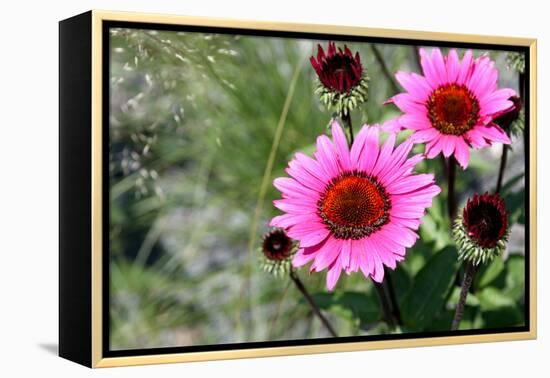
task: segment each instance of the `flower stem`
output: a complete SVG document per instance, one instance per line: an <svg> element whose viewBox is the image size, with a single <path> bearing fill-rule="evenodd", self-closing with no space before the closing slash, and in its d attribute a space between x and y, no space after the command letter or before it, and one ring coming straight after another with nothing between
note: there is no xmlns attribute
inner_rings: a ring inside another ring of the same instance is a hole
<svg viewBox="0 0 550 378"><path fill-rule="evenodd" d="M371 47L377 61L382 71L382 72L386 77L390 85L393 92L394 93L400 92L399 91L399 87L393 76L388 68L382 55L380 51L376 45L371 43Z"/></svg>
<svg viewBox="0 0 550 378"><path fill-rule="evenodd" d="M393 328L397 322L397 324L401 324L401 318L399 306L397 301L393 284L391 280L390 272L385 268L385 282L381 284L374 283L376 288L377 288L383 310L388 323ZM346 123L349 131L349 145L350 149L353 144L354 138L351 116L349 112L341 116L342 120ZM385 285L387 285L387 290L385 290ZM389 297L390 302L388 302L388 293Z"/></svg>
<svg viewBox="0 0 550 378"><path fill-rule="evenodd" d="M393 283L390 270L385 267L385 281L391 304L392 312L393 317L397 325L402 325L402 320L398 302Z"/></svg>
<svg viewBox="0 0 550 378"><path fill-rule="evenodd" d="M507 157L509 146L503 143L502 148L502 154L500 164L499 172L498 176L496 189L495 191L496 193L500 193L502 186L504 173L507 161Z"/></svg>
<svg viewBox="0 0 550 378"><path fill-rule="evenodd" d="M348 112L342 115L341 117L344 122L346 125L349 131L349 148L350 146L350 149L353 144L354 140L354 136L352 124L351 115L348 110Z"/></svg>
<svg viewBox="0 0 550 378"><path fill-rule="evenodd" d="M395 328L395 324L394 317L393 317L390 305L387 299L384 287L381 283L379 283L372 281L379 297L382 308L384 315L384 317L387 323L391 329Z"/></svg>
<svg viewBox="0 0 550 378"><path fill-rule="evenodd" d="M461 290L459 300L456 309L454 318L452 324L451 330L457 330L463 317L464 313L464 309L467 296L477 270L477 266L471 263L467 263L465 267L465 271L463 281L461 286Z"/></svg>
<svg viewBox="0 0 550 378"><path fill-rule="evenodd" d="M455 191L456 169L456 159L451 155L448 159L448 165L447 163L448 173L447 175L448 179L448 209L451 225L456 217L456 210L457 212L456 205Z"/></svg>
<svg viewBox="0 0 550 378"><path fill-rule="evenodd" d="M311 296L294 270L290 270L290 277L298 289L304 297L310 306L314 313L320 320L325 327L333 337L339 337L332 326L323 314Z"/></svg>

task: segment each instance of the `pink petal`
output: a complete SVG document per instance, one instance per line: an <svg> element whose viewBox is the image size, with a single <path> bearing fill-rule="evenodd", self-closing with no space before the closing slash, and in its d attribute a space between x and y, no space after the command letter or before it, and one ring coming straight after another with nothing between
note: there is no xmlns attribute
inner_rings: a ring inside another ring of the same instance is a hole
<svg viewBox="0 0 550 378"><path fill-rule="evenodd" d="M476 87L474 92L479 99L485 97L489 94L494 92L497 86L498 74L498 70L494 69L492 63L485 71L483 75L482 75L477 83L477 87Z"/></svg>
<svg viewBox="0 0 550 378"><path fill-rule="evenodd" d="M319 250L311 267L311 270L317 272L322 270L326 268L334 262L340 256L342 249L343 244L342 241L331 236L329 236L323 246Z"/></svg>
<svg viewBox="0 0 550 378"><path fill-rule="evenodd" d="M420 48L419 52L421 59L421 64L424 75L426 79L430 86L434 89L438 87L442 84L439 79L439 76L433 65L432 60L428 55L424 48Z"/></svg>
<svg viewBox="0 0 550 378"><path fill-rule="evenodd" d="M497 101L493 101L488 103L480 109L480 113L483 117L485 115L492 116L497 116L506 112L511 109L514 105L512 101L504 100ZM489 117L492 118L494 117Z"/></svg>
<svg viewBox="0 0 550 378"><path fill-rule="evenodd" d="M342 241L342 248L340 262L341 260L342 268L347 271L348 271L350 266L351 261L352 247L352 241L351 239L347 239Z"/></svg>
<svg viewBox="0 0 550 378"><path fill-rule="evenodd" d="M420 174L412 176L405 177L400 180L398 180L386 188L388 192L392 194L396 194L407 193L418 189L423 187L434 183L434 178L433 174Z"/></svg>
<svg viewBox="0 0 550 378"><path fill-rule="evenodd" d="M395 118L387 121L383 123L381 127L384 132L391 133L396 133L402 130L403 128L399 120L400 120L401 117L397 117Z"/></svg>
<svg viewBox="0 0 550 378"><path fill-rule="evenodd" d="M443 146L442 150L445 157L449 157L453 152L454 151L455 143L454 141L456 137L452 135L443 135L441 139L442 139Z"/></svg>
<svg viewBox="0 0 550 378"><path fill-rule="evenodd" d="M302 185L294 179L286 177L278 177L273 182L274 186L281 192L285 194L290 197L295 196L295 197L318 198L320 192L314 191L307 187Z"/></svg>
<svg viewBox="0 0 550 378"><path fill-rule="evenodd" d="M424 102L432 91L432 89L424 77L414 73L407 73L400 71L395 74L395 76L398 82L419 102Z"/></svg>
<svg viewBox="0 0 550 378"><path fill-rule="evenodd" d="M274 206L279 209L285 212L295 214L307 214L312 213L315 209L315 207L312 207L312 203L308 201L304 201L296 199L283 198L283 199L273 201Z"/></svg>
<svg viewBox="0 0 550 378"><path fill-rule="evenodd" d="M374 262L374 274L372 275L372 279L380 284L383 280L384 276L384 265L383 267L382 261L379 255L374 250L371 254Z"/></svg>
<svg viewBox="0 0 550 378"><path fill-rule="evenodd" d="M336 152L332 143L326 135L322 135L317 138L317 150L314 155L316 159L320 164L327 176L331 177L336 177L339 173L339 168L338 166Z"/></svg>
<svg viewBox="0 0 550 378"><path fill-rule="evenodd" d="M369 256L372 252L366 250L366 249L364 241L365 239L360 240L360 241L362 245L362 250L360 255L359 256L359 267L366 278L370 278L374 272L374 261L371 256L370 258Z"/></svg>
<svg viewBox="0 0 550 378"><path fill-rule="evenodd" d="M287 234L292 238L298 240L301 248L310 247L320 243L327 238L329 234L329 230L322 224L318 222L310 222L306 223L296 224L291 227L287 229Z"/></svg>
<svg viewBox="0 0 550 378"><path fill-rule="evenodd" d="M295 157L296 161L300 163L301 167L304 169L322 183L328 182L330 178L327 179L327 177L323 170L321 166L317 161L306 155L302 153L296 153Z"/></svg>
<svg viewBox="0 0 550 378"><path fill-rule="evenodd" d="M396 194L391 195L391 202L396 205L401 204L409 205L411 204L420 206L425 207L430 207L432 202L433 197L440 193L441 189L436 185L428 185L412 192L402 194L394 195Z"/></svg>
<svg viewBox="0 0 550 378"><path fill-rule="evenodd" d="M511 144L511 141L507 135L500 127L495 124L490 124L486 126L479 126L474 129L484 136L484 137L492 142L494 141L503 143L504 144Z"/></svg>
<svg viewBox="0 0 550 378"><path fill-rule="evenodd" d="M433 129L432 125L429 120L425 114L421 115L416 113L417 114L406 114L400 117L399 122L402 125L407 129L416 130Z"/></svg>
<svg viewBox="0 0 550 378"><path fill-rule="evenodd" d="M454 156L462 168L465 169L467 168L469 160L469 146L465 143L463 138L459 137L455 142L455 151Z"/></svg>
<svg viewBox="0 0 550 378"><path fill-rule="evenodd" d="M494 101L503 101L507 100L511 97L516 95L516 93L513 89L507 88L501 88L479 99L481 108Z"/></svg>
<svg viewBox="0 0 550 378"><path fill-rule="evenodd" d="M428 159L432 159L433 158L439 154L443 148L443 144L442 139L443 135L439 133L439 136L431 140L426 146L426 155Z"/></svg>
<svg viewBox="0 0 550 378"><path fill-rule="evenodd" d="M353 272L357 272L359 268L359 264L360 256L362 252L361 247L362 249L362 244L360 241L356 240L350 240L350 244L351 244L350 248L351 250L350 255L349 271Z"/></svg>
<svg viewBox="0 0 550 378"><path fill-rule="evenodd" d="M468 131L465 135L468 140L472 146L476 148L480 148L488 146L489 144L485 138L483 133L478 130L479 129L486 126L479 125Z"/></svg>
<svg viewBox="0 0 550 378"><path fill-rule="evenodd" d="M414 168L420 161L424 160L424 154L417 154L412 157L405 162L401 167L394 169L392 173L387 174L384 178L384 185L388 186L392 184L395 180L399 179L408 175L412 172Z"/></svg>
<svg viewBox="0 0 550 378"><path fill-rule="evenodd" d="M352 167L350 159L350 155L348 146L346 138L344 133L338 122L334 121L332 124L332 134L333 138L336 148L340 165L343 170L352 170Z"/></svg>
<svg viewBox="0 0 550 378"><path fill-rule="evenodd" d="M287 228L300 223L316 222L320 223L322 221L316 213L304 214L297 215L295 214L287 214L289 213L274 217L270 222L270 226L275 227L283 228Z"/></svg>
<svg viewBox="0 0 550 378"><path fill-rule="evenodd" d="M422 218L425 214L424 208L419 208L415 206L410 206L394 205L390 210L390 214L393 218L393 216L398 216L405 219L417 219Z"/></svg>
<svg viewBox="0 0 550 378"><path fill-rule="evenodd" d="M440 132L436 129L432 127L426 129L417 131L413 134L412 133L411 137L415 143L424 143L440 136Z"/></svg>
<svg viewBox="0 0 550 378"><path fill-rule="evenodd" d="M299 267L304 265L310 262L310 261L314 259L315 255L315 254L311 249L308 253L308 248L300 248L296 253L293 258L292 261L292 265L295 267Z"/></svg>
<svg viewBox="0 0 550 378"><path fill-rule="evenodd" d="M486 57L481 57L476 60L474 65L474 69L471 76L469 80L466 84L471 91L479 98L486 93L482 91L486 84L486 80L488 80L488 75L490 69L492 69L489 63L489 59Z"/></svg>
<svg viewBox="0 0 550 378"><path fill-rule="evenodd" d="M376 164L371 171L372 175L377 176L379 172L383 170L391 155L395 144L396 136L395 134L390 134L387 138L379 154Z"/></svg>
<svg viewBox="0 0 550 378"><path fill-rule="evenodd" d="M399 227L391 223L386 225L379 231L376 233L394 242L408 248L413 246L418 238L418 235L413 231L408 228L403 227Z"/></svg>
<svg viewBox="0 0 550 378"><path fill-rule="evenodd" d="M396 267L394 255L391 251L391 248L401 249L401 247L390 240L381 236L380 230L364 240L369 254L371 254L374 264L374 273L373 278L378 282L382 281L384 273L384 264L393 269Z"/></svg>
<svg viewBox="0 0 550 378"><path fill-rule="evenodd" d="M393 103L401 110L406 113L411 113L415 114L424 115L427 113L427 109L424 103L417 102L416 99L407 93L401 93L392 97Z"/></svg>
<svg viewBox="0 0 550 378"><path fill-rule="evenodd" d="M415 230L420 226L421 222L419 219L400 218L394 215L393 217L392 215L392 222L397 225L400 226L409 228Z"/></svg>
<svg viewBox="0 0 550 378"><path fill-rule="evenodd" d="M340 276L342 268L341 267L340 259L336 259L332 265L330 267L328 271L326 281L328 291L332 291L336 285L337 282Z"/></svg>
<svg viewBox="0 0 550 378"><path fill-rule="evenodd" d="M458 56L456 49L451 49L447 57L446 62L447 78L447 82L450 83L456 82L459 73L460 65L459 59Z"/></svg>
<svg viewBox="0 0 550 378"><path fill-rule="evenodd" d="M413 146L413 142L411 138L409 138L402 143L395 149L385 165L385 167L379 172L377 176L380 181L385 184L388 182L388 178L393 176L393 173L401 168L401 167L405 162Z"/></svg>
<svg viewBox="0 0 550 378"><path fill-rule="evenodd" d="M351 161L356 164L357 169L367 172L370 172L376 163L379 153L379 127L374 125L372 126L364 125L358 134L353 144L351 151Z"/></svg>
<svg viewBox="0 0 550 378"><path fill-rule="evenodd" d="M464 54L460 68L457 80L458 84L463 84L468 81L472 73L473 69L473 63L472 65L473 58L473 54L471 50L469 50Z"/></svg>
<svg viewBox="0 0 550 378"><path fill-rule="evenodd" d="M438 76L438 80L440 84L446 84L447 82L447 77L446 66L440 49L439 48L435 48L433 49L432 50L432 64L437 76Z"/></svg>
<svg viewBox="0 0 550 378"><path fill-rule="evenodd" d="M289 162L289 165L286 171L288 174L301 184L311 189L320 193L324 191L326 184L313 175L307 170L295 159L294 159Z"/></svg>

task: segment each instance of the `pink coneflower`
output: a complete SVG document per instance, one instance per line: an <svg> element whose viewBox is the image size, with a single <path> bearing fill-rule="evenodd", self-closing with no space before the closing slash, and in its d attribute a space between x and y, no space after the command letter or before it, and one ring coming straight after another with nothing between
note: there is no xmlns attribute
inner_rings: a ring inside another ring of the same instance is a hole
<svg viewBox="0 0 550 378"><path fill-rule="evenodd" d="M274 201L275 206L286 213L272 219L271 226L285 228L289 236L299 242L299 249L292 262L296 268L312 261L311 271L318 272L328 268L327 287L331 291L337 283L342 270L349 274L360 269L365 276L381 282L384 276L384 265L394 269L397 261L403 261L407 248L412 246L418 237L414 230L418 229L426 208L431 206L432 198L440 192L440 188L434 184L434 176L430 174L412 174L415 165L423 159L422 154L407 158L414 144L409 140L395 148L395 135L391 134L382 146L379 144L379 126L363 126L349 150L342 128L335 120L332 125L333 143L326 135L318 136L314 159L298 152L286 170L291 177L274 179L274 186L282 192L282 199Z"/></svg>
<svg viewBox="0 0 550 378"><path fill-rule="evenodd" d="M442 152L445 157L453 155L463 168L467 167L469 159L469 147L480 148L490 145L494 142L511 143L507 134L492 121L515 105L508 99L516 93L510 88L497 89L498 71L489 57L485 56L474 59L471 51L467 51L460 62L456 50L452 49L445 58L437 48L432 50L430 56L424 49L420 49L421 63L424 76L413 73L398 72L395 77L407 92L396 95L388 101L395 104L405 114L399 117L392 125L392 129L409 129L414 130L413 138L420 143L426 142L426 154L428 158L433 158Z"/></svg>

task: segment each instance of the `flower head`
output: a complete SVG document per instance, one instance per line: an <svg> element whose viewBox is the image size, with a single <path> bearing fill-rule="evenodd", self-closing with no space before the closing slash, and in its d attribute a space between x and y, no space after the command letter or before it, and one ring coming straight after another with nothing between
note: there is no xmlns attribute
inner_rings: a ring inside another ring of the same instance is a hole
<svg viewBox="0 0 550 378"><path fill-rule="evenodd" d="M394 133L380 146L378 126L363 126L349 149L341 126L335 120L332 124L333 142L325 134L318 137L314 159L298 152L290 162L286 171L292 177L276 178L273 185L282 192L282 199L274 201L275 206L285 213L272 219L271 226L285 228L288 235L299 242L299 248L292 262L295 267L301 266L313 261L310 270L315 273L327 269L327 288L332 291L338 280L342 270L349 274L361 270L365 277L371 277L380 283L384 276L384 266L394 269L397 263L405 258L406 249L414 245L418 237L416 233L426 208L431 206L432 198L440 192L440 188L434 184L434 176L430 174L413 174L414 166L424 158L421 154L408 158L413 145L411 141L407 141L396 147Z"/></svg>
<svg viewBox="0 0 550 378"><path fill-rule="evenodd" d="M523 104L521 99L517 96L513 96L508 99L513 103L513 107L511 109L497 118L493 121L500 126L510 135L519 135L523 131L524 127L524 119Z"/></svg>
<svg viewBox="0 0 550 378"><path fill-rule="evenodd" d="M290 262L292 257L296 251L296 242L290 238L283 229L274 228L263 236L261 250L261 265L264 270L275 275L281 275L287 273L290 269L291 266Z"/></svg>
<svg viewBox="0 0 550 378"><path fill-rule="evenodd" d="M476 194L468 200L461 215L456 219L453 235L459 250L459 258L470 262L476 265L482 262L484 263L491 260L502 253L505 248L508 236L508 211L502 198L497 194L490 194L486 193L482 195Z"/></svg>
<svg viewBox="0 0 550 378"><path fill-rule="evenodd" d="M334 42L329 42L327 55L322 47L318 45L317 59L312 56L310 60L312 66L316 72L320 82L317 91L320 95L322 102L328 107L334 107L339 114L346 114L353 109L359 104L367 100L368 94L368 78L366 73L361 64L359 52L356 52L355 57L346 45L344 45L344 51L340 48L337 49Z"/></svg>
<svg viewBox="0 0 550 378"><path fill-rule="evenodd" d="M446 157L453 155L463 168L467 167L469 160L469 147L480 148L488 146L495 142L512 143L507 135L493 120L513 107L513 103L508 99L516 93L509 88L497 89L498 71L487 55L474 59L471 51L467 51L461 61L453 48L446 57L442 56L441 51L436 48L429 55L424 49L420 49L421 63L424 76L413 73L397 72L396 78L406 91L391 98L388 102L396 105L404 114L386 125L386 130L391 131L409 129L415 131L412 136L417 143L426 143L426 154L428 158L435 158L440 152Z"/></svg>

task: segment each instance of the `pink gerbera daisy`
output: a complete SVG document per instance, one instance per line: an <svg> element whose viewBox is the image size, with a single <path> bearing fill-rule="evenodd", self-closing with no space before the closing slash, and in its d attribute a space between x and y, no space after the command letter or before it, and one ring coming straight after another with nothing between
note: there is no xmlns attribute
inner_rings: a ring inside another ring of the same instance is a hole
<svg viewBox="0 0 550 378"><path fill-rule="evenodd" d="M317 148L313 159L299 152L285 170L292 178L278 178L274 180L274 186L282 192L282 199L274 201L275 206L286 213L272 219L271 226L285 228L289 236L299 242L299 249L292 262L296 268L312 261L311 271L318 272L328 268L327 287L332 291L343 269L347 274L361 270L365 276L381 282L384 276L384 265L394 269L397 261L403 261L407 248L412 246L418 237L414 230L418 229L426 208L431 206L432 198L440 192L440 188L434 184L434 176L430 174L413 174L414 166L424 158L421 154L408 158L413 145L411 141L407 141L395 148L395 135L391 134L380 148L378 126L363 126L349 150L344 133L335 120L332 125L333 143L325 134L317 138Z"/></svg>
<svg viewBox="0 0 550 378"><path fill-rule="evenodd" d="M453 155L463 168L467 167L469 159L469 147L479 148L491 145L493 142L512 143L507 135L493 120L515 106L509 99L515 92L510 88L497 89L498 71L489 57L485 56L474 59L470 50L464 54L462 61L459 60L456 50L452 49L446 57L442 56L441 51L437 48L432 50L430 56L424 49L420 49L421 64L424 76L413 73L398 72L395 77L407 92L398 94L387 101L394 104L406 114L387 124L386 130L396 131L402 129L414 130L413 139L419 143L426 143L426 154L428 158L433 158L442 152L445 157Z"/></svg>

